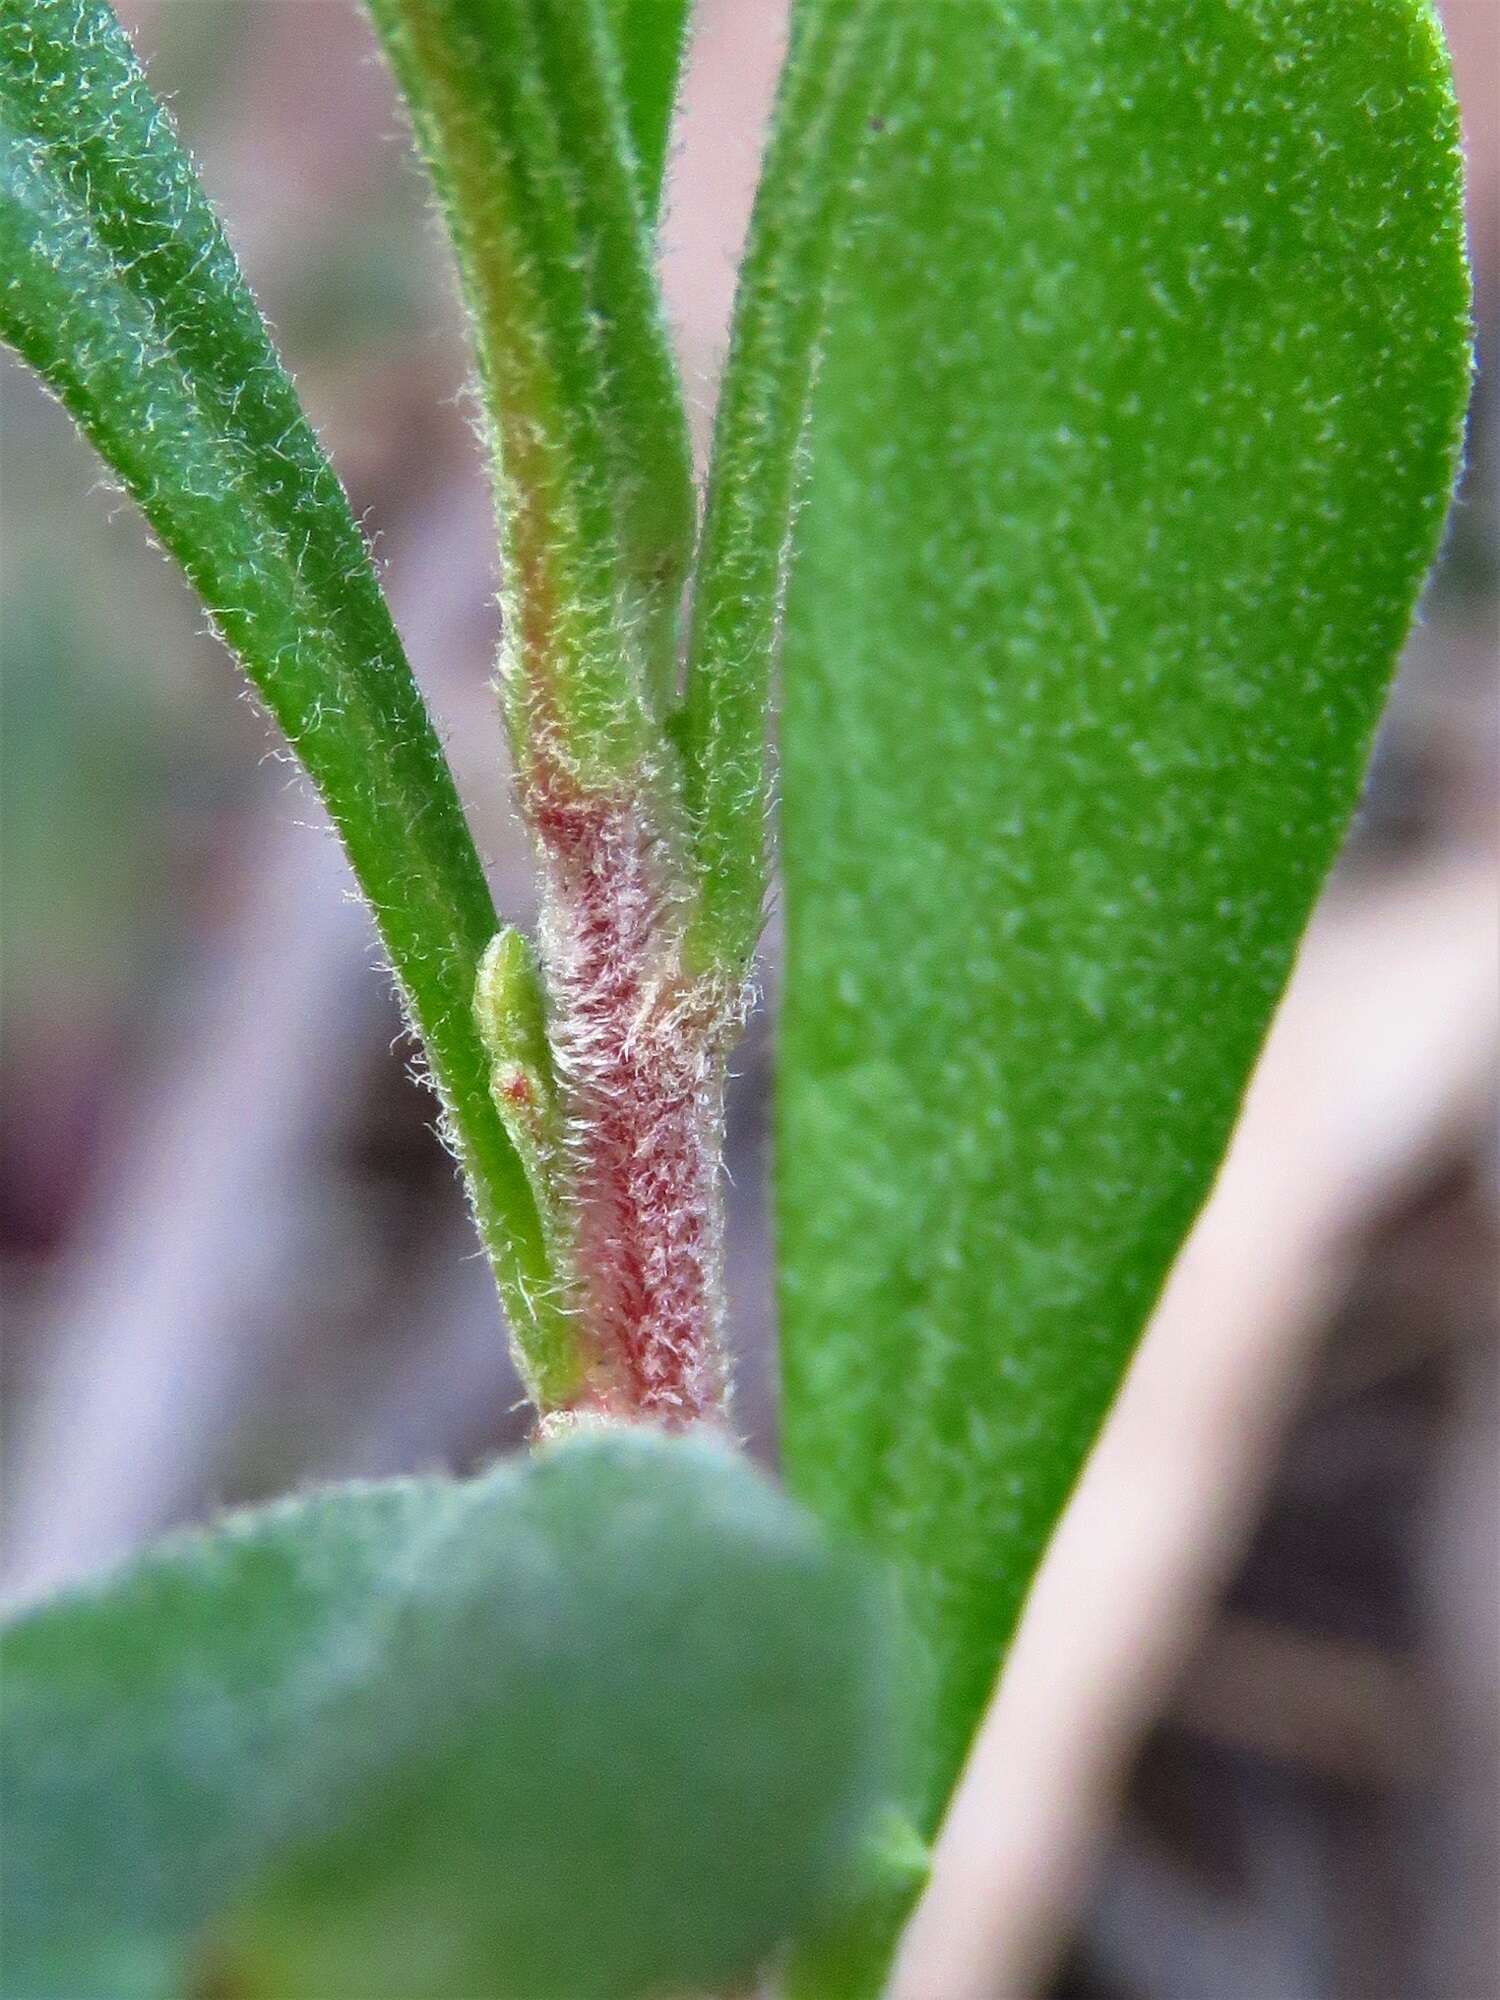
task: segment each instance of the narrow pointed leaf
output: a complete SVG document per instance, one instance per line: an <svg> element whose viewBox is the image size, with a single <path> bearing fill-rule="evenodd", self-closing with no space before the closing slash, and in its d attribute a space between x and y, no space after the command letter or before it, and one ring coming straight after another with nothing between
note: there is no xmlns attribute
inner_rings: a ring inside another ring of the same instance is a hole
<svg viewBox="0 0 1500 2000"><path fill-rule="evenodd" d="M626 112L635 157L641 203L647 216L654 219L661 204L669 135L689 26L690 0L608 0L607 13L620 71Z"/></svg>
<svg viewBox="0 0 1500 2000"><path fill-rule="evenodd" d="M622 77L622 56L610 33L635 23L599 0L370 0L370 11L407 102L457 250L495 449L506 634L507 712L524 787L535 755L558 760L590 786L604 786L654 752L653 708L674 666L676 606L691 546L693 507L685 422L651 266L650 238ZM663 79L652 55L653 85L637 76L637 114L654 147Z"/></svg>
<svg viewBox="0 0 1500 2000"><path fill-rule="evenodd" d="M777 1123L786 1467L795 1491L894 1555L941 1675L928 1820L951 1784L1042 1550L1181 1239L1209 1185L1307 914L1348 822L1387 682L1440 531L1454 475L1468 372L1457 131L1445 57L1424 0L948 0L904 15L813 407L810 485L788 606L782 744L787 961Z"/></svg>
<svg viewBox="0 0 1500 2000"><path fill-rule="evenodd" d="M723 1446L620 1433L572 1440L468 1485L423 1481L331 1491L232 1519L22 1618L4 1635L0 1757L6 1789L6 1943L2 1988L10 2000L122 2000L223 1990L254 2000L625 2000L628 1995L738 1989L768 1953L818 1910L846 1872L878 1805L888 1749L889 1608L863 1564L832 1552L819 1528Z"/></svg>
<svg viewBox="0 0 1500 2000"><path fill-rule="evenodd" d="M489 1096L486 1060L470 1010L476 964L496 925L488 890L443 757L343 494L315 441L166 114L151 96L111 12L97 0L29 0L0 9L0 331L38 371L121 479L183 569L320 791L348 851L427 1053L515 1327L537 1376L567 1344L542 1305L550 1281L535 1206Z"/></svg>
<svg viewBox="0 0 1500 2000"><path fill-rule="evenodd" d="M736 300L730 350L717 409L702 544L695 578L684 699L677 730L700 883L689 948L698 962L743 978L760 934L767 879L768 709L781 625L792 519L804 469L803 436L840 234L869 135L868 119L879 77L895 42L896 11L884 0L830 0L796 12Z"/></svg>

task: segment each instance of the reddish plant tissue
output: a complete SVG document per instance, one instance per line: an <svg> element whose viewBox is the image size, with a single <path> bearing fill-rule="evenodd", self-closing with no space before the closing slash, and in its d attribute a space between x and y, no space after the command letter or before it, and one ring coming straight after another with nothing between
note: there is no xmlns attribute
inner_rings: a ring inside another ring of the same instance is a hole
<svg viewBox="0 0 1500 2000"><path fill-rule="evenodd" d="M719 1175L725 1049L737 1008L716 982L688 978L681 961L679 874L653 825L650 785L631 796L584 793L556 768L531 790L528 815L543 862L544 906L541 942L562 1118L573 1284L590 1360L588 1386L576 1405L678 1426L725 1416L727 1387L722 1340L722 1200Z"/></svg>

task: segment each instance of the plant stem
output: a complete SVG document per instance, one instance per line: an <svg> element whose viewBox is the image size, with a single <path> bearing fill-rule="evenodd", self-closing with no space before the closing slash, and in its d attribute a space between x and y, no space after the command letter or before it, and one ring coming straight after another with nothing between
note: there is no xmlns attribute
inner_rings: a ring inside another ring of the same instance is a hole
<svg viewBox="0 0 1500 2000"><path fill-rule="evenodd" d="M681 948L685 895L670 795L650 772L612 792L586 790L557 762L534 762L520 788L542 865L544 897L541 954L549 1001L549 1029L560 1119L559 1194L567 1216L569 1287L583 1336L585 1389L572 1405L676 1425L724 1417L728 1388L723 1353L721 1154L725 1055L742 1011L736 995L714 979L688 977Z"/></svg>

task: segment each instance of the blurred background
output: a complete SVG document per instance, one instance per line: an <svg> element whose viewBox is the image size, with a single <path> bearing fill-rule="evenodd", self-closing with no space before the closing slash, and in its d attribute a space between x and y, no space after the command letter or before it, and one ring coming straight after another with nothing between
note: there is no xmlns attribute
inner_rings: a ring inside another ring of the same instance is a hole
<svg viewBox="0 0 1500 2000"><path fill-rule="evenodd" d="M1496 1296L1496 401L1481 376L1464 498L1391 706L1356 835L1315 923L1216 1196L1189 1245L1043 1575L899 1974L905 2000L1492 2000L1500 1991L1500 1346ZM524 1429L490 1285L339 852L182 586L60 412L8 358L0 367L4 785L0 1210L6 1594L29 1596L178 1522L313 1479L482 1462ZM372 534L413 664L435 708L507 916L528 915L528 863L508 811L488 681L494 645L492 539L451 274L382 69L353 0L130 0L119 9L179 121L322 437ZM666 235L666 277L698 429L706 428L782 21L778 0L703 0ZM774 1449L768 1246L762 1192L768 1042L763 1018L742 1047L731 1117L730 1277L746 1430ZM1443 0L1467 118L1481 339L1493 333L1500 272L1500 6Z"/></svg>

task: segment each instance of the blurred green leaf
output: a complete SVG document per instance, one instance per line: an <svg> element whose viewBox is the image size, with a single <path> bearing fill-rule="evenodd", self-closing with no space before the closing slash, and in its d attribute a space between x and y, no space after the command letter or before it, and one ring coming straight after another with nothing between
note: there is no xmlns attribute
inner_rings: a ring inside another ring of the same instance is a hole
<svg viewBox="0 0 1500 2000"><path fill-rule="evenodd" d="M39 373L122 480L197 591L319 789L346 846L418 1030L473 1192L478 1220L534 1377L544 1377L567 1339L547 1296L549 1271L530 1189L489 1097L488 1067L470 1011L476 964L497 923L448 769L340 486L317 445L165 111L150 95L121 30L102 0L29 0L0 10L0 331Z"/></svg>
<svg viewBox="0 0 1500 2000"><path fill-rule="evenodd" d="M1456 118L1437 24L1422 0L948 0L904 13L897 62L882 90L811 420L811 476L787 611L782 739L787 942L777 1161L786 1463L794 1491L895 1558L941 1677L927 1818L948 1793L1043 1548L1183 1235L1206 1193L1310 907L1347 825L1393 662L1435 550L1454 476L1469 369ZM803 0L804 25L838 0Z"/></svg>
<svg viewBox="0 0 1500 2000"><path fill-rule="evenodd" d="M5 1993L15 2000L124 2000L180 1992L192 1977L265 2000L423 2000L540 2000L720 1989L744 1978L841 1886L879 1807L890 1745L890 1607L862 1564L833 1553L820 1528L723 1446L630 1432L577 1437L468 1485L426 1481L330 1491L229 1520L16 1621L0 1646L5 1692L0 1731L7 1805Z"/></svg>

